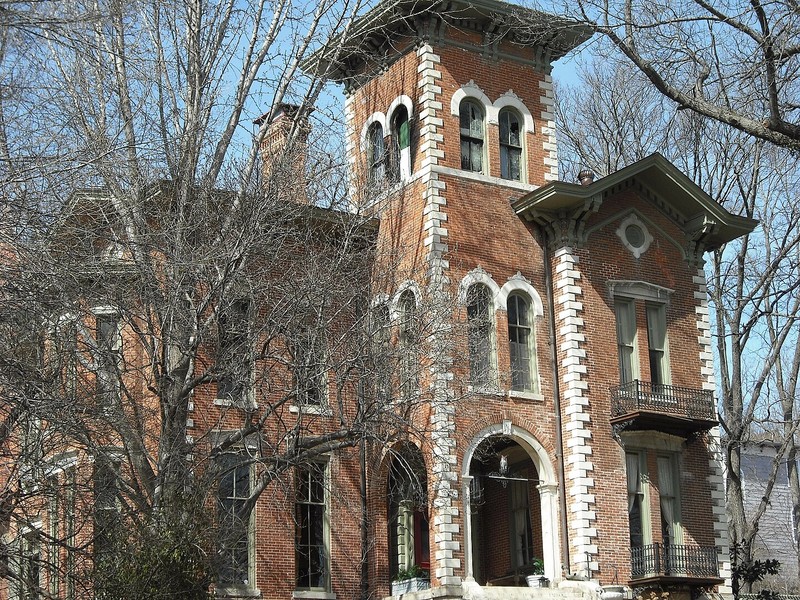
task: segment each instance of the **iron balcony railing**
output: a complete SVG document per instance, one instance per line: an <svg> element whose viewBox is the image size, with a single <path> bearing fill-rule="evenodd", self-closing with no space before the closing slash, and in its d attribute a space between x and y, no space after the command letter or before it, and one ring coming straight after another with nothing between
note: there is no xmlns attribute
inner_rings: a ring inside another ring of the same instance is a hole
<svg viewBox="0 0 800 600"><path fill-rule="evenodd" d="M611 388L612 404L612 417L617 417L639 411L656 412L692 419L713 421L717 419L713 391L669 385L658 384L637 380L633 381Z"/></svg>
<svg viewBox="0 0 800 600"><path fill-rule="evenodd" d="M683 545L655 543L631 548L631 579L638 579L655 576L662 576L696 578L715 578L719 577L717 558L717 551L715 547L703 547Z"/></svg>

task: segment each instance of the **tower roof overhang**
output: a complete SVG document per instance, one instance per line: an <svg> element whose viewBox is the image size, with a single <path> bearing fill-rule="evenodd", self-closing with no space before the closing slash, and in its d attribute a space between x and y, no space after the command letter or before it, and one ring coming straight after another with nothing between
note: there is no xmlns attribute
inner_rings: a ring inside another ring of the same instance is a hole
<svg viewBox="0 0 800 600"><path fill-rule="evenodd" d="M716 201L663 156L656 153L587 185L558 181L547 184L512 202L512 207L518 215L529 221L544 223L567 219L586 219L589 213L597 211L605 198L627 185L635 184L692 239L702 246L703 251L713 250L728 242L753 231L759 221L754 219L733 214Z"/></svg>
<svg viewBox="0 0 800 600"><path fill-rule="evenodd" d="M563 56L590 38L592 34L591 28L569 19L496 0L389 0L380 3L370 11L357 19L341 33L331 38L303 63L303 70L318 77L338 82L344 82L370 62L386 61L403 50L395 43L401 38L431 41L437 34L435 28L430 27L432 17L461 26L467 23L493 40L505 39L521 46L535 47L544 61L549 64Z"/></svg>

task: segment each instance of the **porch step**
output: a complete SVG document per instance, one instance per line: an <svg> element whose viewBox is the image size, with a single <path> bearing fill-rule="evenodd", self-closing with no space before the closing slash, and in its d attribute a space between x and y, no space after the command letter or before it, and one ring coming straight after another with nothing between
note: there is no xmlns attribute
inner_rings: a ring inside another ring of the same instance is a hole
<svg viewBox="0 0 800 600"><path fill-rule="evenodd" d="M463 599L468 600L599 600L600 596L587 586L542 588L493 586L473 586L464 586L464 592Z"/></svg>

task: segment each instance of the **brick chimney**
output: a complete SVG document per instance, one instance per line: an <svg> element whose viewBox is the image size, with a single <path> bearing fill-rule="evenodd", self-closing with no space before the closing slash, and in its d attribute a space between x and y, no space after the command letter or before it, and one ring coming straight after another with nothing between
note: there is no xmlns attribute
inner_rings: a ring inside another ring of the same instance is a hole
<svg viewBox="0 0 800 600"><path fill-rule="evenodd" d="M266 193L276 193L298 204L308 204L308 199L305 193L307 146L310 129L307 114L301 114L299 106L280 102L274 110L263 115L254 121L255 126L263 127L266 123L266 131L260 145L262 164L263 185Z"/></svg>

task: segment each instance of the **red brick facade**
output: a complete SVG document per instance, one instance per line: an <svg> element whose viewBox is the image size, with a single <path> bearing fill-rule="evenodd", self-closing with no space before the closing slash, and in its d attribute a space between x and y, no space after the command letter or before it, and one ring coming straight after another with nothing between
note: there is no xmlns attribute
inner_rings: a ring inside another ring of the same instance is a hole
<svg viewBox="0 0 800 600"><path fill-rule="evenodd" d="M380 66L365 60L336 73L349 84L346 106L350 135L350 163L368 191L357 196L381 219L379 248L401 258L392 297L405 281L415 281L425 303L447 303L449 333L429 345L429 378L420 383L433 394L427 438L417 441L426 459L430 518L431 584L448 597L459 597L471 585L507 585L524 570L515 552L510 494L492 460L525 451L529 462L512 473L529 484L530 531L522 536L535 557L544 558L546 576L557 582L570 575L600 581L672 585L674 590L715 584L728 577L721 480L712 427L675 428L673 423L641 425L635 420L612 427L612 388L620 384L615 298L631 297L635 307L637 380L654 381L649 359L647 305L664 306L668 357L668 384L687 390L714 390L709 360L707 310L700 258L703 250L745 231L747 226L698 243L686 216L709 210L703 192L691 188L689 201L672 197L673 187L662 187L662 162L611 182L599 181L587 187L554 185L553 95L546 50L502 40L488 49L483 28L487 16L476 9L466 18L423 12L419 17L435 34L422 40L391 24L372 37L391 40L392 50ZM700 576L687 570L648 577L632 573L626 450L644 455L646 545L669 544L710 552L713 574ZM393 113L403 95L412 101L410 177L398 182L369 180L370 126L380 122L388 148L393 140ZM471 385L466 301L468 285L482 281L492 289L492 358L495 380L490 394ZM512 389L507 301L516 294L524 294L532 310L535 390L516 394ZM389 545L380 535L391 526L382 493L386 478L372 478L371 503L375 542L370 557L371 581L383 596L393 573ZM462 169L459 105L466 97L483 109L483 168L477 173ZM521 180L502 180L499 111L510 107L523 123ZM631 219L652 238L644 249L631 249L618 229ZM491 440L504 446L479 474L474 465ZM663 530L662 496L676 495L673 524ZM659 459L676 467L674 481L659 481ZM474 475L484 487L469 487Z"/></svg>
<svg viewBox="0 0 800 600"><path fill-rule="evenodd" d="M557 182L551 63L581 41L586 34L575 27L541 45L515 42L523 33L501 24L512 8L495 0L455 1L451 13L439 13L427 2L413 3L414 22L373 10L374 25L330 63L328 76L347 84L346 114L353 208L378 218L374 309L386 304L395 343L402 343L402 297L411 292L422 315L420 370L413 393L402 392L395 374L387 384L400 412L408 395L420 400L410 412L409 435L395 434L393 446L338 449L325 458L324 532L326 585L298 586L298 473L283 476L262 492L251 518L250 581L218 592L229 598L348 600L361 597L380 598L391 594L392 578L413 565L428 566L431 591L411 598L523 598L524 592L497 589L523 585L540 561L552 586L579 579L587 590L617 582L643 588L658 586L678 592L715 587L724 592L730 575L714 414L709 322L702 268L702 253L750 230L752 223L729 214L658 155L588 185ZM195 392L186 434L211 446L218 435L242 424L246 412L219 401L216 383ZM290 430L301 420L306 434L320 434L337 429L337 410L309 413L286 403L267 421L268 439L291 444ZM467 101L478 109L481 131L472 130L482 168L462 168L462 107ZM282 113L262 146L267 154L280 145L293 116ZM503 116L511 113L520 127L519 144L501 143ZM629 356L619 311L621 304L633 307ZM520 179L502 179L503 167L519 149ZM376 166L372 134L379 125L385 148L383 167ZM397 114L408 114L408 150L401 146ZM270 384L291 389L290 375L278 368ZM357 45L367 37L384 54L377 58ZM488 293L484 306L473 300L478 288ZM626 378L622 355L634 365ZM408 458L414 447L425 465ZM362 475L367 511L361 511ZM259 390L256 403L271 399ZM550 20L536 25L547 33ZM634 456L640 472L631 474Z"/></svg>

